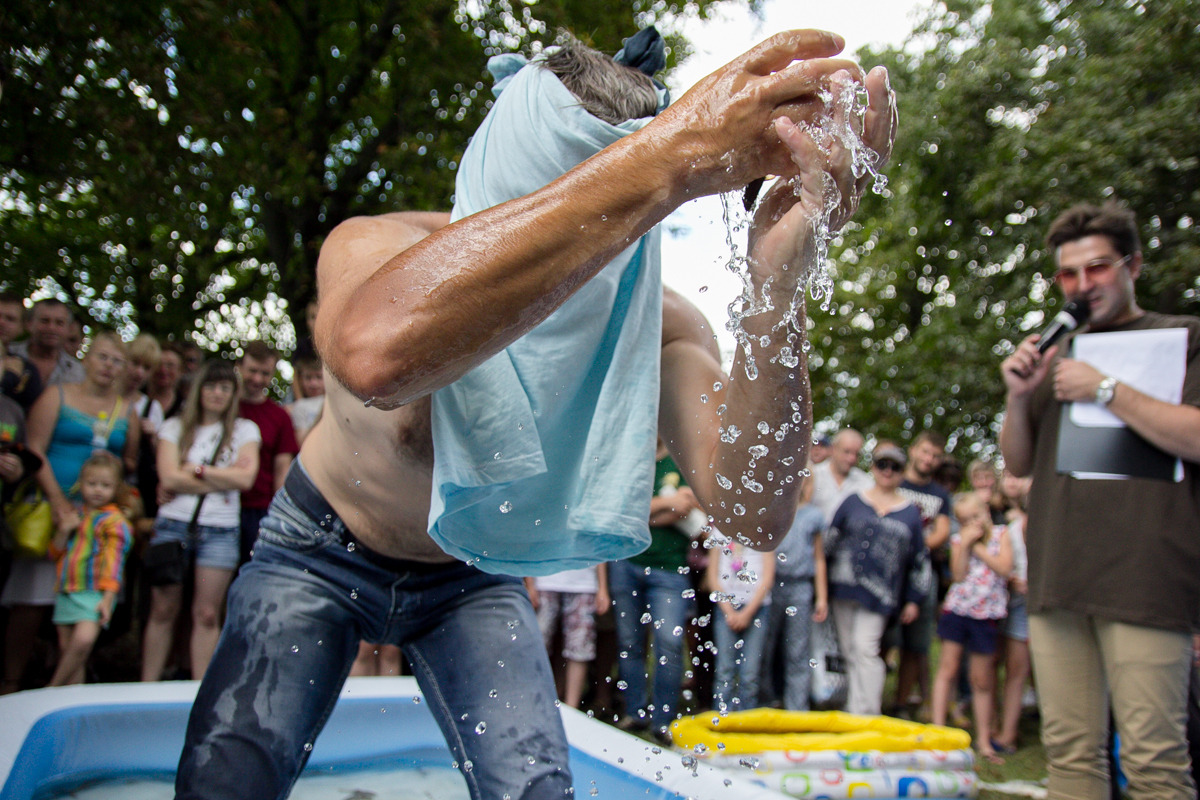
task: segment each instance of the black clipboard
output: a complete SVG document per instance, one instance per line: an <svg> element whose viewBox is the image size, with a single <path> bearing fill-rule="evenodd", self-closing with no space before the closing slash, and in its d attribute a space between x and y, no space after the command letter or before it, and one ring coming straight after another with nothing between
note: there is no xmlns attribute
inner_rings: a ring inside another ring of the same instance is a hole
<svg viewBox="0 0 1200 800"><path fill-rule="evenodd" d="M1071 403L1064 403L1061 410L1056 468L1060 474L1089 473L1176 482L1178 459L1157 448L1127 427L1081 427L1070 420Z"/></svg>
<svg viewBox="0 0 1200 800"><path fill-rule="evenodd" d="M1127 427L1080 426L1071 419L1072 403L1062 403L1057 445L1056 471L1061 474L1083 474L1088 477L1105 478L1134 478L1176 482L1182 478L1182 463L1178 458L1161 450ZM1071 340L1070 357L1075 357L1075 340Z"/></svg>

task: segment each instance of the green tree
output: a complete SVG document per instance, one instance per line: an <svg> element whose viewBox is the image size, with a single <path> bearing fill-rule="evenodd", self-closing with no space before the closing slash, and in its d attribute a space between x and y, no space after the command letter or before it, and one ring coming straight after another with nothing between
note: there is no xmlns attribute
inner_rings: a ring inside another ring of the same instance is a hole
<svg viewBox="0 0 1200 800"><path fill-rule="evenodd" d="M0 286L26 294L40 287L75 298L94 319L176 336L195 327L209 346L256 335L287 347L288 324L276 299L297 310L313 298L316 258L327 231L346 217L402 209L448 208L457 158L490 104L490 82L484 70L485 55L516 49L535 52L552 41L559 27L568 27L590 44L612 53L641 25L656 22L669 34L674 65L687 46L674 31L680 14L706 14L716 0L609 2L438 2L427 0L131 0L119 6L19 0L0 10L0 70L5 114L0 115Z"/></svg>
<svg viewBox="0 0 1200 800"><path fill-rule="evenodd" d="M905 441L925 426L942 431L968 454L991 449L1004 403L998 363L1026 334L1038 328L1059 302L1050 281L1052 258L1041 243L1051 218L1072 203L1116 197L1132 206L1142 223L1148 269L1137 285L1142 306L1172 312L1199 313L1197 268L1200 201L1200 88L1185 77L1200 71L1200 43L1194 34L1197 0L1162 0L1155 3L1048 0L948 0L933 6L904 48L862 54L862 62L887 64L899 96L901 131L890 168L887 197L867 197L853 229L833 248L835 283L829 314L813 313L812 367L817 415Z"/></svg>

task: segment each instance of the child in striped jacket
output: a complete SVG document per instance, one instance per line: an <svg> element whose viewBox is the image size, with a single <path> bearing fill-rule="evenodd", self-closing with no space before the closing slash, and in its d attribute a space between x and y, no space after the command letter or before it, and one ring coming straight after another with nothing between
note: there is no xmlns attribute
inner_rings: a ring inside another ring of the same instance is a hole
<svg viewBox="0 0 1200 800"><path fill-rule="evenodd" d="M82 504L77 525L64 527L58 531L51 550L58 563L58 584L53 620L57 629L60 648L60 660L49 686L83 684L86 665L101 629L110 621L121 585L125 561L132 542L132 526L117 505L117 494L124 484L124 467L119 459L107 451L97 451L83 464L78 481Z"/></svg>

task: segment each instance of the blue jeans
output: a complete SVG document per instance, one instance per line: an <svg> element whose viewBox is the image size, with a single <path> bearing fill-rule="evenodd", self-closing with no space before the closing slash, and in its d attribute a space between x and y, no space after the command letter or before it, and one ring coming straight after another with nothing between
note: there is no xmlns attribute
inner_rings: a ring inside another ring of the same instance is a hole
<svg viewBox="0 0 1200 800"><path fill-rule="evenodd" d="M669 569L647 568L628 561L617 561L609 565L609 586L614 605L619 652L619 676L624 685L625 712L634 716L649 710L652 724L657 729L666 728L675 718L683 677L683 637L692 602L683 596L692 588L688 576ZM647 694L646 626L641 620L648 613L654 674L652 694Z"/></svg>
<svg viewBox="0 0 1200 800"><path fill-rule="evenodd" d="M519 579L485 574L462 563L434 565L385 558L358 544L296 463L262 525L252 561L243 568L231 588L226 624L192 710L176 782L177 798L286 798L335 704L362 639L401 646L474 798L560 798L572 791L566 739L555 700L555 688L533 609Z"/></svg>
<svg viewBox="0 0 1200 800"><path fill-rule="evenodd" d="M810 664L810 641L813 624L812 613L814 598L814 588L811 578L778 578L771 590L771 602L768 615L767 635L763 650L763 676L768 682L767 688L775 691L770 681L776 677L773 667L782 661L783 707L788 710L809 711L813 668ZM784 650L782 659L776 654L779 647ZM760 703L763 696L760 689Z"/></svg>
<svg viewBox="0 0 1200 800"><path fill-rule="evenodd" d="M716 649L716 673L714 685L714 705L718 711L738 711L757 708L759 704L759 681L762 668L762 657L771 605L759 608L750 624L742 631L735 633L722 618L719 609L714 612L713 632Z"/></svg>

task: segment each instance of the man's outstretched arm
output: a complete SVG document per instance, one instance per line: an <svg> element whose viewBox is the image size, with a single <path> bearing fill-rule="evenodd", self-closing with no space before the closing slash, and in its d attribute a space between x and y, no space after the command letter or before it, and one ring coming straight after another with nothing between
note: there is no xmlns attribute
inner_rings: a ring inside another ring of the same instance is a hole
<svg viewBox="0 0 1200 800"><path fill-rule="evenodd" d="M757 377L751 381L746 375L746 354L739 348L728 382L700 358L701 342L681 333L682 345L664 345L659 429L697 496L722 531L758 549L774 549L786 533L793 519L811 437L811 395L806 361L804 291L795 291L806 274L817 267L817 226L829 207L829 233L837 232L854 211L865 187L865 178L854 178L848 154L835 145L825 154L806 134L787 120L776 121L779 134L794 155L798 176L777 182L758 207L750 237L750 275L756 292L769 299L775 311L745 318L742 326L753 341ZM894 105L882 70L873 70L866 80L872 99L864 122L863 141L877 153L880 165L888 157L896 128ZM798 299L794 341L787 341L788 328L775 328L794 297ZM671 321L664 315L664 338ZM790 358L780 351L784 345L791 349Z"/></svg>
<svg viewBox="0 0 1200 800"><path fill-rule="evenodd" d="M397 241L390 258L380 261L380 250L362 243L364 237L377 244L388 236L373 230L373 220L351 220L335 229L322 249L318 275L322 301L316 326L316 340L330 370L357 396L390 405L408 402L452 382L538 324L611 259L688 198L737 188L765 174L795 174L795 143L782 142L771 121L782 116L808 120L824 108L816 96L835 71L859 69L849 61L831 59L844 45L840 37L813 30L779 34L709 76L642 130L624 138L540 190L449 225L417 243Z"/></svg>

